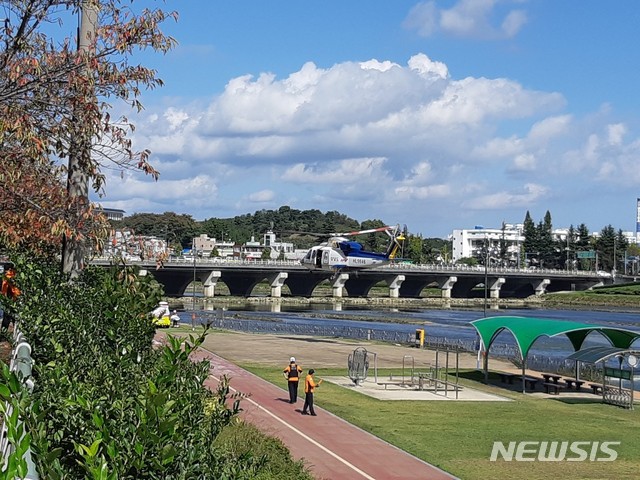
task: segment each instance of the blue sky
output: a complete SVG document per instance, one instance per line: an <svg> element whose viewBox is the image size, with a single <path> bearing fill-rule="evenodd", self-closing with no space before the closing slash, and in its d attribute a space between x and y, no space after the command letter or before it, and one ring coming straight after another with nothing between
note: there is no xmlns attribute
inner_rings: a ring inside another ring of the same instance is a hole
<svg viewBox="0 0 640 480"><path fill-rule="evenodd" d="M179 21L164 28L180 45L166 55L143 55L141 61L156 68L166 87L142 94L145 110L140 114L126 113L135 124L134 145L152 150L151 162L162 172L158 183L133 172L109 178L103 205L132 213L173 211L192 215L195 219L224 218L287 205L296 209L336 210L358 220L379 219L389 224L407 224L410 232L430 237L446 237L454 229L522 222L528 210L537 222L550 210L555 228L584 223L594 232L607 225L635 231L635 204L640 192L640 99L639 6L634 2L531 0L461 0L420 2L403 0L246 1L167 0L162 8L179 12Z"/></svg>

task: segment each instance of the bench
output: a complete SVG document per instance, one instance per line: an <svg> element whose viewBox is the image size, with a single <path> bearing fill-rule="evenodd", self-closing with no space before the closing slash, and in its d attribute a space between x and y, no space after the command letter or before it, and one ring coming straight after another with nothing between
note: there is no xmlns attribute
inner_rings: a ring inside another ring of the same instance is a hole
<svg viewBox="0 0 640 480"><path fill-rule="evenodd" d="M515 377L519 377L519 375L509 373L501 372L497 372L497 373L500 377L501 381L504 383L512 384L514 383L514 379Z"/></svg>
<svg viewBox="0 0 640 480"><path fill-rule="evenodd" d="M589 383L589 386L592 390L593 394L601 394L602 392L602 385L598 384Z"/></svg>
<svg viewBox="0 0 640 480"><path fill-rule="evenodd" d="M575 389L576 391L580 391L582 385L586 382L575 379L563 379L568 389L573 389L573 385L575 384Z"/></svg>
<svg viewBox="0 0 640 480"><path fill-rule="evenodd" d="M524 379L525 383L525 387L531 390L535 390L537 385L538 381L541 381L541 379L533 377L525 377Z"/></svg>
<svg viewBox="0 0 640 480"><path fill-rule="evenodd" d="M551 374L547 374L543 373L542 376L543 377L545 382L547 383L551 383L552 382L557 384L561 377L560 375Z"/></svg>
<svg viewBox="0 0 640 480"><path fill-rule="evenodd" d="M542 384L545 391L545 393L559 395L560 391L560 390L565 388L564 386L557 383L551 382L545 382Z"/></svg>

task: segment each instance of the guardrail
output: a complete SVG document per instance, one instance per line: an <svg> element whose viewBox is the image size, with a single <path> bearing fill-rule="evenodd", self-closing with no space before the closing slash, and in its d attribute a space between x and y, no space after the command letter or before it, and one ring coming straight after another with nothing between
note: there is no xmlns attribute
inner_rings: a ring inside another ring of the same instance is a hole
<svg viewBox="0 0 640 480"><path fill-rule="evenodd" d="M34 383L32 375L32 369L33 361L31 355L31 347L15 322L14 327L14 349L13 347L10 363L10 371L15 373L18 378L30 393L33 391ZM8 458L15 451L14 446L8 441L8 429L3 417L1 426L0 447L0 454L4 459L4 465L6 466ZM21 480L38 480L39 478L36 468L31 455L31 450L27 449L23 457L27 466L27 474ZM13 412L13 408L8 401L5 405L5 417L10 417ZM21 423L20 418L17 422Z"/></svg>
<svg viewBox="0 0 640 480"><path fill-rule="evenodd" d="M415 332L406 332L390 329L378 328L374 329L361 327L327 325L295 324L280 322L225 317L223 313L219 312L204 313L201 317L201 322L215 328L245 332L268 334L301 335L358 339L367 341L374 340L411 345L415 345ZM424 348L449 348L472 353L476 353L476 340L451 337L442 337L426 335L424 344ZM503 344L491 344L491 356L510 359L516 356L519 351L515 345Z"/></svg>

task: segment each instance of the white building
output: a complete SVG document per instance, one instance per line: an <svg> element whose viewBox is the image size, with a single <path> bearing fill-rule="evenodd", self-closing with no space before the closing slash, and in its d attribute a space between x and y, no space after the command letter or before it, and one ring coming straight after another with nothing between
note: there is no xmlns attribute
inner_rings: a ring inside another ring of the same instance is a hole
<svg viewBox="0 0 640 480"><path fill-rule="evenodd" d="M218 256L223 258L235 256L236 246L233 241L220 241L215 238L211 238L206 234L202 234L195 238L194 239L194 244L197 254L202 257L209 257L214 249L218 251Z"/></svg>
<svg viewBox="0 0 640 480"><path fill-rule="evenodd" d="M241 249L241 254L243 258L248 259L258 260L262 258L262 254L265 247L260 242L255 240L254 236L252 236L250 241L246 242Z"/></svg>
<svg viewBox="0 0 640 480"><path fill-rule="evenodd" d="M131 229L112 229L105 244L102 255L108 257L121 257L128 261L156 258L166 253L167 245L164 240L153 236L148 236L136 235Z"/></svg>
<svg viewBox="0 0 640 480"><path fill-rule="evenodd" d="M278 259L282 256L285 260L300 260L305 256L308 249L296 249L293 243L287 242L277 242L275 233L271 231L267 231L263 237L263 246L270 249L270 259Z"/></svg>
<svg viewBox="0 0 640 480"><path fill-rule="evenodd" d="M451 237L452 243L452 259L455 262L463 258L475 257L476 258L483 256L488 251L488 255L494 260L499 259L501 245L503 244L507 247L504 260L513 265L518 265L520 256L521 247L525 239L523 232L523 224L505 224L504 228L500 228L496 229L477 226L473 229L461 230L454 230ZM486 245L488 250L484 250Z"/></svg>

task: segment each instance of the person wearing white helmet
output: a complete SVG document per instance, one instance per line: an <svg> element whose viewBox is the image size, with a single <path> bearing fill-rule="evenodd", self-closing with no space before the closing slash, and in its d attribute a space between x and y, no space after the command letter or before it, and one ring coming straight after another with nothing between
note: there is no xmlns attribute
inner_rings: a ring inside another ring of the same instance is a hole
<svg viewBox="0 0 640 480"><path fill-rule="evenodd" d="M297 365L295 357L291 356L290 359L289 364L283 371L283 376L287 379L289 395L289 403L293 404L297 402L299 378L302 372L302 368L298 365Z"/></svg>

